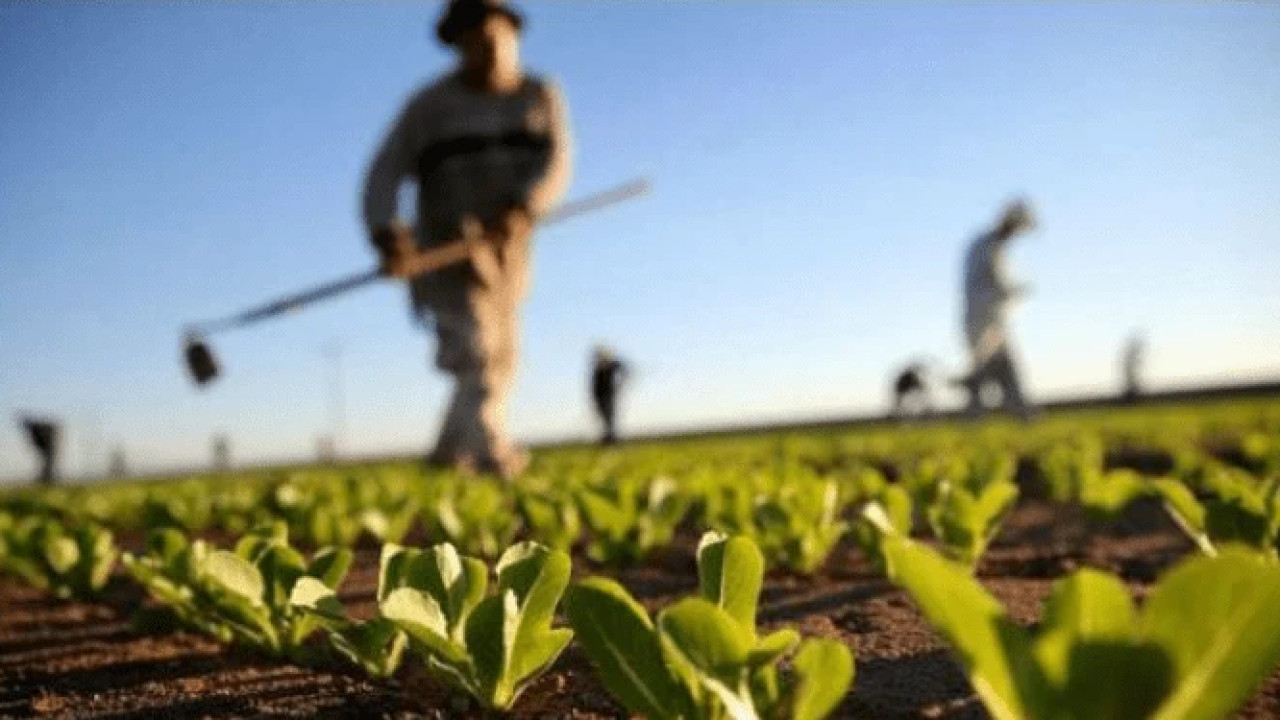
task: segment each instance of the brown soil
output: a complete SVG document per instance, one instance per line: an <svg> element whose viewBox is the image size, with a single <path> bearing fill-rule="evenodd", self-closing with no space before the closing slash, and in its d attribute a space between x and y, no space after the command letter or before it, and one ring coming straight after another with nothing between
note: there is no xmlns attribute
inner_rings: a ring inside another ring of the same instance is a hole
<svg viewBox="0 0 1280 720"><path fill-rule="evenodd" d="M58 601L8 582L0 583L0 717L133 718L239 717L480 718L482 714L427 679L412 660L394 681L371 681L337 664L310 670L224 647L209 639L188 633L145 634L130 627L129 610L143 604L141 590L119 578L98 604ZM761 605L761 623L769 627L791 623L805 634L839 638L856 650L857 681L834 717L891 720L898 718L987 718L960 669L905 595L880 578L850 544L836 550L825 571L809 579L776 572L768 578ZM1021 623L1034 624L1054 578L1086 564L1119 573L1140 597L1163 570L1191 551L1190 546L1154 506L1137 504L1114 524L1089 524L1080 514L1036 500L1020 505L981 565L978 576ZM573 647L521 699L514 717L535 720L627 717L597 683L584 656ZM684 533L675 544L639 567L614 574L652 610L694 590L693 533ZM362 550L341 595L356 614L373 612L377 551ZM1244 719L1280 718L1280 672L1272 675L1236 717ZM576 570L579 576L600 570L579 559Z"/></svg>

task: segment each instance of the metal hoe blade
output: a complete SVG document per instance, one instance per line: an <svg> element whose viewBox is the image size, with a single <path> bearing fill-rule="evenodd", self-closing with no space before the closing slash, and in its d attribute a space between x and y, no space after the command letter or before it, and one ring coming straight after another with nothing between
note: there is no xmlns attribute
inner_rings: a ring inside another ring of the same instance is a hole
<svg viewBox="0 0 1280 720"><path fill-rule="evenodd" d="M220 369L216 357L203 339L195 335L188 335L184 342L184 355L187 368L196 384L200 386L205 386L218 376Z"/></svg>

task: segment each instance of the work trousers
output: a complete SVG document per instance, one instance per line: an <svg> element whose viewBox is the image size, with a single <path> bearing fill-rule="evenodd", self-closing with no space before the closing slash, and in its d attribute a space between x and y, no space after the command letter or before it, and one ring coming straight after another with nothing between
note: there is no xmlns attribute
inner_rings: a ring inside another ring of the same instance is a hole
<svg viewBox="0 0 1280 720"><path fill-rule="evenodd" d="M997 384L1001 392L1003 408L1024 418L1028 417L1030 412L1022 392L1017 368L1007 345L1001 345L986 356L985 360L980 360L966 382L969 395L968 411L972 415L979 415L983 410L982 391L991 383Z"/></svg>
<svg viewBox="0 0 1280 720"><path fill-rule="evenodd" d="M616 391L610 391L605 393L594 393L593 397L603 428L603 432L600 443L606 445L617 443L616 426Z"/></svg>
<svg viewBox="0 0 1280 720"><path fill-rule="evenodd" d="M519 310L527 291L529 271L529 238L525 236L498 243L502 249L486 260L483 268L468 268L467 272L454 274L460 286L447 288L455 294L453 300L431 307L438 343L435 365L455 378L453 395L446 411L433 456L447 462L470 462L482 470L495 470L505 474L519 451L507 436L505 426L506 402L514 380L518 356Z"/></svg>

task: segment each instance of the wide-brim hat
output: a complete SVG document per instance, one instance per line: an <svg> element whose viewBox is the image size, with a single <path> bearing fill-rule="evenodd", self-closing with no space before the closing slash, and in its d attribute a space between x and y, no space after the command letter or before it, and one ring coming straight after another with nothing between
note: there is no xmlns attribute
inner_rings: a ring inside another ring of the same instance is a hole
<svg viewBox="0 0 1280 720"><path fill-rule="evenodd" d="M436 35L440 42L446 45L455 45L464 32L479 25L492 14L500 14L507 18L518 31L524 28L524 19L522 14L502 0L450 0L445 11L436 25Z"/></svg>

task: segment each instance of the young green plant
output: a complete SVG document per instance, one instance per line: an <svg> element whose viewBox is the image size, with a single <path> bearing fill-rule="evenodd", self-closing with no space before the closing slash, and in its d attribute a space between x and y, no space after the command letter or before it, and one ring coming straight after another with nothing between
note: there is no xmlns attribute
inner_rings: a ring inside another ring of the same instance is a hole
<svg viewBox="0 0 1280 720"><path fill-rule="evenodd" d="M568 554L526 541L508 548L496 563L497 593L486 598L489 570L482 560L461 556L451 544L440 544L424 550L394 550L385 558L380 585L379 615L408 637L411 651L423 658L430 673L479 701L486 709L509 710L525 688L552 664L574 636L570 629L552 627L555 609L570 579L571 563Z"/></svg>
<svg viewBox="0 0 1280 720"><path fill-rule="evenodd" d="M990 714L998 720L1215 720L1230 716L1280 660L1280 569L1249 552L1233 551L1216 558L1194 557L1160 579L1139 614L1124 584L1116 577L1090 569L1080 570L1053 585L1039 628L1029 633L1012 620L998 602L962 567L905 538L889 536L885 547L892 569L891 580L906 589L930 623L949 644Z"/></svg>
<svg viewBox="0 0 1280 720"><path fill-rule="evenodd" d="M593 577L571 587L565 602L566 614L602 682L630 712L655 720L782 720L816 720L829 714L843 697L854 675L852 654L844 644L830 640L801 641L796 631L786 628L764 636L756 634L757 599L763 582L764 560L758 548L747 538L707 533L698 547L699 595L683 599L659 613L656 622L615 580ZM778 663L796 648L790 676L780 677Z"/></svg>

